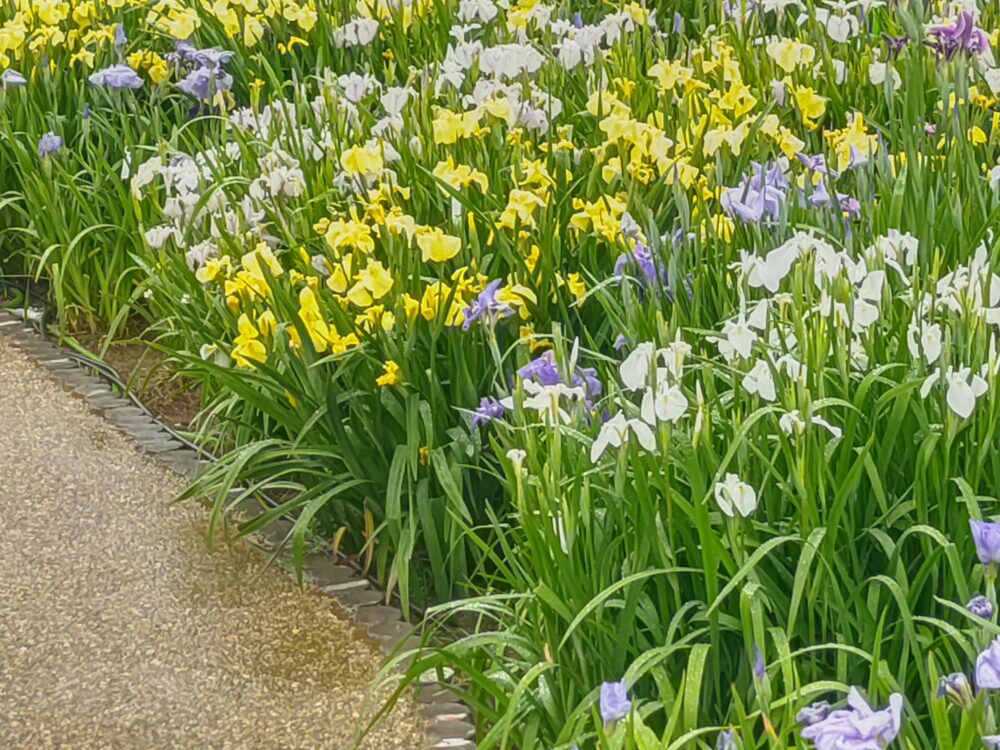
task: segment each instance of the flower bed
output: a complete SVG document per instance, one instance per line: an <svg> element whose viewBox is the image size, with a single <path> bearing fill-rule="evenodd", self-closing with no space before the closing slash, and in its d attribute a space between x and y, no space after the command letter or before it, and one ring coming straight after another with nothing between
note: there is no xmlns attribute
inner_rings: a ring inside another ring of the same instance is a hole
<svg viewBox="0 0 1000 750"><path fill-rule="evenodd" d="M427 628L460 623L457 643L420 653L406 674L412 682L429 668L451 670L478 718L481 747L932 747L978 747L997 731L989 692L1000 687L994 584L1000 549L991 521L1000 491L996 328L1000 323L998 122L997 8L988 3L772 0L614 4L424 0L52 3L0 0L0 177L0 268L46 279L63 328L111 326L140 315L161 349L203 390L202 439L228 452L196 485L226 503L234 486L256 486L286 498L296 555L317 537L360 556L406 606L428 607Z"/></svg>

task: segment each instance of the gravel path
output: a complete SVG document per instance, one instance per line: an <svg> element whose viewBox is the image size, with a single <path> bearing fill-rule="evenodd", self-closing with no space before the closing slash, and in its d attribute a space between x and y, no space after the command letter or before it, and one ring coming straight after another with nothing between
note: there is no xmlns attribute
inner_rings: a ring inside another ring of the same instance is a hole
<svg viewBox="0 0 1000 750"><path fill-rule="evenodd" d="M181 479L157 465L48 379L45 372L0 337L0 748L261 748L348 748L367 686L381 663L375 647L329 599L314 591L301 591L283 571L263 569L261 556L240 543L231 552L206 545L207 508L196 504L169 504L182 487ZM419 748L417 712L409 701L395 710L361 746L378 750Z"/></svg>

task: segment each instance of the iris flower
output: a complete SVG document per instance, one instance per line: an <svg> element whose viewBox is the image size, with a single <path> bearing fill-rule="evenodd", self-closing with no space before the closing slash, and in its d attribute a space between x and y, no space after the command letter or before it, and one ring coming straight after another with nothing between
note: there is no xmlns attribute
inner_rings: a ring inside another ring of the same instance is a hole
<svg viewBox="0 0 1000 750"><path fill-rule="evenodd" d="M117 64L101 70L91 75L88 80L92 85L105 87L113 90L130 89L137 89L143 87L143 82L135 70L125 64Z"/></svg>
<svg viewBox="0 0 1000 750"><path fill-rule="evenodd" d="M832 711L826 717L802 729L802 738L814 741L817 750L870 750L885 747L898 735L901 725L903 702L903 696L897 692L890 696L888 706L880 710L873 709L864 699L856 688L852 687L848 695L846 708Z"/></svg>

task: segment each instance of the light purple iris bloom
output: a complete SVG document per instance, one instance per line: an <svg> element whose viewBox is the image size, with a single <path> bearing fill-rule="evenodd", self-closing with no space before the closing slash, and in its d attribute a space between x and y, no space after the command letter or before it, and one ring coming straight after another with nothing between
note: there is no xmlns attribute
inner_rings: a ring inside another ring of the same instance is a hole
<svg viewBox="0 0 1000 750"><path fill-rule="evenodd" d="M1000 523L970 520L970 526L978 558L983 565L1000 563Z"/></svg>
<svg viewBox="0 0 1000 750"><path fill-rule="evenodd" d="M766 674L766 666L764 656L759 646L755 644L754 648L753 673L756 679L763 679Z"/></svg>
<svg viewBox="0 0 1000 750"><path fill-rule="evenodd" d="M24 75L12 69L9 68L4 70L2 74L0 74L0 83L3 89L21 87L27 86L27 80Z"/></svg>
<svg viewBox="0 0 1000 750"><path fill-rule="evenodd" d="M603 385L599 379L595 368L587 368L578 366L571 383L573 387L583 386L586 393L589 399L599 397L603 390Z"/></svg>
<svg viewBox="0 0 1000 750"><path fill-rule="evenodd" d="M627 268L633 268L637 270L643 285L655 289L659 287L661 279L656 267L656 263L649 249L640 243L636 243L635 248L631 251L627 251L617 258L614 268L614 273L618 280L622 278Z"/></svg>
<svg viewBox="0 0 1000 750"><path fill-rule="evenodd" d="M747 223L759 223L766 218L777 220L787 195L788 183L779 165L773 164L766 167L756 162L752 164L752 172L741 180L738 186L723 191L720 202L726 213Z"/></svg>
<svg viewBox="0 0 1000 750"><path fill-rule="evenodd" d="M505 303L497 301L496 294L504 282L501 278L492 281L487 285L464 311L463 330L468 330L479 319L491 325L500 319L511 316L515 312L513 308Z"/></svg>
<svg viewBox="0 0 1000 750"><path fill-rule="evenodd" d="M199 100L208 102L212 100L218 92L229 90L233 82L232 76L220 69L211 68L207 66L202 66L188 73L186 77L177 84L177 88L187 94Z"/></svg>
<svg viewBox="0 0 1000 750"><path fill-rule="evenodd" d="M609 725L627 716L631 708L631 702L628 696L628 686L624 680L619 682L603 682L600 691L600 714L605 725Z"/></svg>
<svg viewBox="0 0 1000 750"><path fill-rule="evenodd" d="M190 96L205 102L210 102L219 91L228 91L231 87L234 79L223 68L234 56L234 51L215 48L196 49L190 42L182 41L176 43L174 52L167 56L168 60L187 73L178 83L177 88Z"/></svg>
<svg viewBox="0 0 1000 750"><path fill-rule="evenodd" d="M829 176L836 178L837 174L828 167L825 156L821 154L815 155L811 155L801 152L796 152L796 158L811 172Z"/></svg>
<svg viewBox="0 0 1000 750"><path fill-rule="evenodd" d="M42 136L39 141L37 152L40 158L47 158L60 150L63 145L63 139L58 135L50 131Z"/></svg>
<svg viewBox="0 0 1000 750"><path fill-rule="evenodd" d="M532 380L543 386L553 386L564 382L555 361L555 354L551 350L544 353L518 370L517 374L522 378ZM594 368L578 367L567 385L571 387L583 387L588 398L596 398L602 393L603 387Z"/></svg>
<svg viewBox="0 0 1000 750"><path fill-rule="evenodd" d="M230 50L224 50L216 48L205 48L207 49L196 50L191 57L194 61L203 66L215 69L220 68L229 62L233 57L235 53Z"/></svg>
<svg viewBox="0 0 1000 750"><path fill-rule="evenodd" d="M936 697L944 698L967 710L972 706L974 699L971 686L968 679L964 673L959 672L940 677Z"/></svg>
<svg viewBox="0 0 1000 750"><path fill-rule="evenodd" d="M807 199L810 205L814 207L820 207L829 205L832 200L829 192L826 186L825 180L822 180L815 185L812 192Z"/></svg>
<svg viewBox="0 0 1000 750"><path fill-rule="evenodd" d="M521 378L533 380L544 386L554 386L563 381L556 365L553 352L547 351L518 370L517 373Z"/></svg>
<svg viewBox="0 0 1000 750"><path fill-rule="evenodd" d="M966 608L973 615L986 619L991 619L994 613L994 607L988 598L982 595L976 595L967 603Z"/></svg>
<svg viewBox="0 0 1000 750"><path fill-rule="evenodd" d="M1000 735L992 735L988 736L983 736L982 739L983 742L990 747L995 748L1000 748Z"/></svg>
<svg viewBox="0 0 1000 750"><path fill-rule="evenodd" d="M830 715L832 708L827 701L819 701L800 710L796 716L796 721L803 726L810 726L824 720Z"/></svg>
<svg viewBox="0 0 1000 750"><path fill-rule="evenodd" d="M981 55L989 49L989 39L985 31L976 26L972 13L964 10L953 24L937 26L929 30L928 35L934 39L928 42L929 46L949 60L960 52L970 55Z"/></svg>
<svg viewBox="0 0 1000 750"><path fill-rule="evenodd" d="M143 87L143 82L135 70L125 64L117 64L96 72L90 76L88 80L92 85L105 87L113 90L130 89L137 89Z"/></svg>
<svg viewBox="0 0 1000 750"><path fill-rule="evenodd" d="M829 715L802 730L802 737L812 741L818 750L876 750L888 746L898 734L901 726L903 703L903 696L898 693L891 694L887 708L874 710L864 699L856 688L852 687L847 696L847 708L831 711Z"/></svg>
<svg viewBox="0 0 1000 750"><path fill-rule="evenodd" d="M123 24L119 23L116 27L113 42L114 46L120 50L127 45L127 38Z"/></svg>
<svg viewBox="0 0 1000 750"><path fill-rule="evenodd" d="M860 215L861 209L861 205L857 198L843 194L838 193L838 201L840 209L843 213L845 218L852 219L856 218Z"/></svg>
<svg viewBox="0 0 1000 750"><path fill-rule="evenodd" d="M718 750L736 750L737 748L734 731L732 730L723 730L718 736L715 748Z"/></svg>
<svg viewBox="0 0 1000 750"><path fill-rule="evenodd" d="M502 418L506 411L505 407L496 399L491 397L485 397L480 400L480 405L475 411L471 421L471 425L473 429L486 424L494 420Z"/></svg>
<svg viewBox="0 0 1000 750"><path fill-rule="evenodd" d="M228 63L234 55L233 51L214 48L199 49L187 41L178 41L175 46L175 51L166 56L171 63L187 63L217 69Z"/></svg>
<svg viewBox="0 0 1000 750"><path fill-rule="evenodd" d="M975 671L975 679L976 687L980 690L1000 690L1000 635L977 657Z"/></svg>

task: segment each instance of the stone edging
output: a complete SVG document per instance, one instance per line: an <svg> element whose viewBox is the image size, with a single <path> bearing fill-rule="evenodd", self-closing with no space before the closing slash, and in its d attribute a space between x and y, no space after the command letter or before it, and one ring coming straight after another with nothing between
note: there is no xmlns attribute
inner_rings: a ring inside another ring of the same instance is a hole
<svg viewBox="0 0 1000 750"><path fill-rule="evenodd" d="M175 438L157 421L145 413L124 396L117 393L101 378L90 374L59 347L39 336L31 326L0 309L0 333L47 371L59 385L84 401L88 408L130 438L138 447L172 470L192 480L209 463ZM414 628L403 620L403 613L399 608L385 605L385 595L352 567L339 563L333 555L316 553L306 557L304 571L310 580L348 612L379 645L385 657L394 654L401 645L415 643ZM446 685L435 682L425 682L416 694L420 714L426 723L425 738L420 750L476 750L471 710L457 701ZM264 529L261 541L272 549L283 540L291 524L280 519Z"/></svg>

